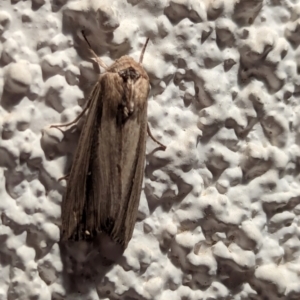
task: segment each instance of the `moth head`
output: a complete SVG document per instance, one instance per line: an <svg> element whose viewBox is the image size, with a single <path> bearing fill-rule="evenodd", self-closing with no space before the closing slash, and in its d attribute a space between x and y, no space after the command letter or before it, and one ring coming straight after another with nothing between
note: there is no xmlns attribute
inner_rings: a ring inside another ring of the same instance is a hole
<svg viewBox="0 0 300 300"><path fill-rule="evenodd" d="M129 68L124 69L119 72L119 74L122 78L124 82L127 82L129 80L136 81L140 76L139 72L135 69L133 67L129 67Z"/></svg>

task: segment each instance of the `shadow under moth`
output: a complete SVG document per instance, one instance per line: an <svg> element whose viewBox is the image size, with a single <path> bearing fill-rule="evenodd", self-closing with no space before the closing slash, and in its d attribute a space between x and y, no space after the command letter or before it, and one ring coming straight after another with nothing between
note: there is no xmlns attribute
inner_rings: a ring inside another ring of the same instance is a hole
<svg viewBox="0 0 300 300"><path fill-rule="evenodd" d="M82 33L98 65L106 70L101 74L92 91L85 107L75 120L70 123L50 126L58 128L75 124L86 112L86 115L69 176L63 177L68 180L66 190L62 203L62 226L61 241L71 240L78 241L82 240L93 241L101 232L106 234L125 250L132 236L135 224L141 192L144 172L144 168L147 132L151 138L165 150L165 146L160 143L152 136L147 121L147 100L150 88L148 76L142 65L144 53L149 39L145 43L138 63L129 56L124 56L117 60L109 67L95 54L83 32Z"/></svg>

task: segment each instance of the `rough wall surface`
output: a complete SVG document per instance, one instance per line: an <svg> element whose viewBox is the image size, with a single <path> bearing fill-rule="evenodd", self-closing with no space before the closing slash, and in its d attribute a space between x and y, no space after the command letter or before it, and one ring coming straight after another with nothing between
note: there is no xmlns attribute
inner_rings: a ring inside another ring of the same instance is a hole
<svg viewBox="0 0 300 300"><path fill-rule="evenodd" d="M297 0L69 0L0 0L0 101L0 218L0 300L114 299L133 300L292 299L300 299L300 233L299 229L300 201L300 127L300 75L300 5ZM70 121L78 115L92 86L97 80L98 73L80 33L84 27L94 50L108 65L123 55L128 54L137 59L147 36L151 39L144 58L144 66L150 76L151 90L148 105L148 115L153 134L167 146L166 152L154 151L156 145L148 138L144 186L134 235L122 258L111 267L90 267L81 248L73 247L73 264L64 263L65 255L59 245L60 205L66 184L56 180L68 172L81 128L65 135L50 124Z"/></svg>

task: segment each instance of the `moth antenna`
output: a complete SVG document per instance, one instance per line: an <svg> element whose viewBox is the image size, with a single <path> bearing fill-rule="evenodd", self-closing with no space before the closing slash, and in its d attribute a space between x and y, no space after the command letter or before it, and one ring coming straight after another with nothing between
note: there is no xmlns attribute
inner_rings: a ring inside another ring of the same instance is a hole
<svg viewBox="0 0 300 300"><path fill-rule="evenodd" d="M96 54L93 50L90 43L89 42L84 32L84 30L82 30L82 34L85 40L88 45L90 51L94 57L98 64L106 70L107 70L108 67L106 65Z"/></svg>
<svg viewBox="0 0 300 300"><path fill-rule="evenodd" d="M149 39L148 37L144 45L140 55L139 62L141 65L143 60L143 59L146 48L149 41Z"/></svg>

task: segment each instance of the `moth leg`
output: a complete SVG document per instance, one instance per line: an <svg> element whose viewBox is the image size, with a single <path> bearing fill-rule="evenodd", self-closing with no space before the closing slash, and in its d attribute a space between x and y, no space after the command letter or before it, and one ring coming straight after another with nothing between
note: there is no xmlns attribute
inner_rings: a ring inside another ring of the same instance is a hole
<svg viewBox="0 0 300 300"><path fill-rule="evenodd" d="M58 181L67 180L68 180L68 179L70 175L71 174L68 174L58 179Z"/></svg>
<svg viewBox="0 0 300 300"><path fill-rule="evenodd" d="M55 125L51 125L50 128L54 128L65 127L69 126L78 122L78 120L82 117L89 107L89 102L88 104L78 116L72 121L68 123Z"/></svg>
<svg viewBox="0 0 300 300"><path fill-rule="evenodd" d="M155 138L154 137L152 134L148 123L147 124L147 132L149 136L150 136L153 141L160 145L163 149L164 152L166 148L166 146L161 143Z"/></svg>
<svg viewBox="0 0 300 300"><path fill-rule="evenodd" d="M94 90L95 92L95 87L94 89L91 96L90 97L85 108L83 110L74 120L68 123L55 125L51 125L50 128L58 128L59 130L59 127L66 127L73 124L77 123L78 121L84 114L90 106L91 102L92 102L93 96L92 97Z"/></svg>
<svg viewBox="0 0 300 300"><path fill-rule="evenodd" d="M94 57L94 58L98 64L106 70L107 70L108 67L106 65L96 54L93 50L86 36L85 35L84 30L82 30L82 34L85 40L88 45L90 51Z"/></svg>

